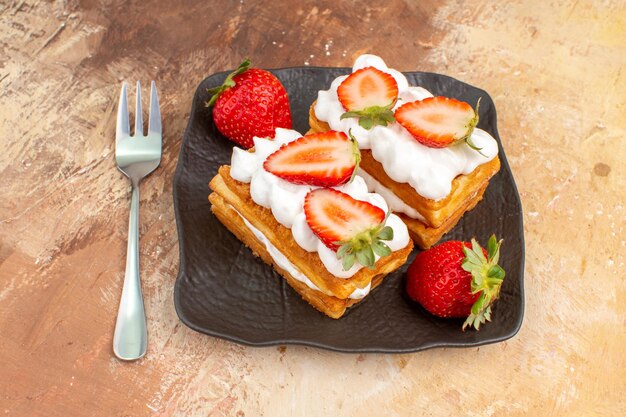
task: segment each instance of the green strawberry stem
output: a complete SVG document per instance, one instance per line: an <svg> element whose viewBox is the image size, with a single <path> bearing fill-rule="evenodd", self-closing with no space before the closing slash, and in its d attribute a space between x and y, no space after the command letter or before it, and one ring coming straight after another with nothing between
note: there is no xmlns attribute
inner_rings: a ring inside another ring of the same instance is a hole
<svg viewBox="0 0 626 417"><path fill-rule="evenodd" d="M473 305L470 313L463 325L463 331L468 326L474 327L478 331L481 324L491 320L491 305L499 296L501 285L505 276L505 272L498 264L499 257L502 240L497 241L495 235L492 235L488 242L486 259L483 250L475 239L471 239L472 249L463 246L463 251L465 258L462 262L462 268L471 274L472 278L471 287L472 294L481 294Z"/></svg>
<svg viewBox="0 0 626 417"><path fill-rule="evenodd" d="M355 166L352 174L348 182L349 184L353 181L357 174L361 159L361 156L358 142L354 136L352 135L351 128L348 133L349 138L352 145L352 149L355 159Z"/></svg>
<svg viewBox="0 0 626 417"><path fill-rule="evenodd" d="M347 241L337 242L335 243L340 246L337 252L337 259L342 259L342 265L344 270L348 270L354 265L355 261L365 267L373 269L376 261L375 254L381 257L388 256L392 251L383 241L393 239L393 230L390 226L385 226L386 220L389 215L389 212L381 224L371 229L365 230L357 234Z"/></svg>
<svg viewBox="0 0 626 417"><path fill-rule="evenodd" d="M340 119L351 118L358 118L360 126L368 130L377 125L387 126L388 124L396 121L392 109L395 104L396 100L394 100L389 105L383 106L374 106L358 110L350 111L342 114Z"/></svg>
<svg viewBox="0 0 626 417"><path fill-rule="evenodd" d="M227 89L235 86L235 82L233 78L249 69L251 65L251 62L249 58L245 58L244 60L235 71L231 72L226 78L222 85L214 88L208 89L208 93L212 95L211 99L206 103L206 107L210 107L214 105L220 95Z"/></svg>
<svg viewBox="0 0 626 417"><path fill-rule="evenodd" d="M479 120L479 110L480 102L482 97L479 97L476 107L474 111L475 115L470 121L468 125L468 129L466 135L459 140L464 140L469 147L474 150L480 153L482 156L487 157L486 155L481 152L482 148L476 146L471 140L471 136Z"/></svg>

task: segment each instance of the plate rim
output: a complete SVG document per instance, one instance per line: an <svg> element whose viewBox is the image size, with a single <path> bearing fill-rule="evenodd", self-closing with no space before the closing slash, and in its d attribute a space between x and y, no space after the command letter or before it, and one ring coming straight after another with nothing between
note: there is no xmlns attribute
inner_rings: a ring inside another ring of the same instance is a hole
<svg viewBox="0 0 626 417"><path fill-rule="evenodd" d="M499 140L501 150L498 155L501 161L502 167L507 169L512 178L513 192L520 206L519 217L519 233L521 249L519 266L520 298L520 313L511 331L500 336L473 342L432 342L409 348L368 347L350 348L339 347L319 342L291 338L287 339L260 341L247 340L240 337L201 327L189 319L183 312L183 308L180 304L180 287L185 275L185 252L183 239L182 222L178 201L178 189L182 177L183 165L181 158L185 150L191 128L199 102L198 98L203 85L208 79L229 74L232 70L215 72L202 79L196 88L193 96L187 125L183 133L172 183L175 218L177 235L179 246L179 265L173 293L175 311L180 321L188 327L196 332L250 347L297 346L313 347L340 353L376 353L393 354L412 353L437 348L468 348L497 343L510 339L519 333L525 314L525 256L526 248L524 232L523 206L513 172L508 161L497 126L497 109L494 101L487 91L446 74L424 71L402 71L402 75L415 74L423 74L446 78L476 90L487 96L493 105L494 118L493 123L494 132ZM341 70L350 71L351 67L297 66L273 68L266 69L273 73L294 70Z"/></svg>

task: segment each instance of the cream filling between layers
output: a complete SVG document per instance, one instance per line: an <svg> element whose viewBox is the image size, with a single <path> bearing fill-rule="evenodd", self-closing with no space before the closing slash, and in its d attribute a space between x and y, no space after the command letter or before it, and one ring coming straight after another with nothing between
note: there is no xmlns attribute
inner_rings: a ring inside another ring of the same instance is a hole
<svg viewBox="0 0 626 417"><path fill-rule="evenodd" d="M271 257L278 266L286 271L295 279L303 283L312 289L317 291L322 292L315 284L294 265L290 262L284 254L274 246L264 234L256 228L240 213L231 205L229 207L238 214L246 226L265 247ZM371 281L364 289L357 288L349 296L350 299L362 299L370 292L371 286Z"/></svg>

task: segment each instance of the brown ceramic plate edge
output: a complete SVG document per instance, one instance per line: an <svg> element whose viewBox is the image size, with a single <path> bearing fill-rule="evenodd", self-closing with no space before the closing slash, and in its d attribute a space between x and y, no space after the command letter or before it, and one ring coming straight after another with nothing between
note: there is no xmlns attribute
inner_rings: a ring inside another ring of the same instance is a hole
<svg viewBox="0 0 626 417"><path fill-rule="evenodd" d="M204 108L203 104L209 96L205 89L219 84L229 72L222 72L208 77L200 83L194 96L189 121L183 137L173 184L173 192L180 256L179 271L174 290L175 309L181 321L195 331L249 346L304 345L341 352L362 353L368 352L389 353L407 353L438 347L473 347L506 340L517 334L523 321L524 305L524 243L521 201L497 131L496 110L492 100L485 91L444 75L421 72L405 73L412 85L422 85L436 94L446 94L471 101L465 97L450 90L449 86L483 97L481 105L481 120L486 116L490 120L487 128L479 124L495 137L500 146L501 171L492 182L506 174L509 197L513 198L517 210L506 217L514 217L516 225L514 233L517 243L514 265L508 267L506 283L514 281L515 287L514 295L515 313L500 332L486 331L495 323L488 323L478 332L464 332L471 335L467 340L459 340L458 334L452 333L450 338L441 337L433 339L378 343L361 340L351 343L336 343L332 340L305 336L289 337L289 331L270 329L260 337L257 333L249 338L245 331L245 321L229 328L216 329L215 322L207 323L205 311L196 316L197 310L189 309L195 298L190 299L188 287L197 281L187 273L189 265L198 259L188 261L189 252L184 224L186 214L200 208L187 205L183 187L187 185L189 164L197 163L189 153L192 140L191 134L198 136L198 118L203 119L208 128L205 132L204 145L215 146L223 151L233 147L211 126L210 110ZM271 70L283 82L290 96L295 129L303 132L307 130L308 107L315 97L311 96L310 92L326 88L337 75L349 73L350 68L295 67ZM429 315L418 306L410 305L413 312L434 329L453 326L460 334L460 322L453 320L442 320ZM270 275L274 274L274 284L282 288L282 297L292 298L291 302L306 304L287 286L269 267L263 264L255 266L271 270ZM325 74L323 83L294 83L303 73L307 75ZM194 183L205 201L208 194L207 182L215 173L210 171L206 177ZM306 315L311 316L312 309L317 316L317 320L338 322L349 319L352 311L338 321L326 317L305 304ZM408 262L397 277L393 287L404 287L404 271L410 262ZM202 300L211 300L211 295L202 291L192 292L192 296ZM309 94L304 97L298 94L298 88L305 84ZM461 222L444 240L455 238L455 229L463 228ZM367 300L351 309L357 311L365 307ZM248 250L248 261L259 264ZM229 161L230 150L226 159L216 162L216 166ZM374 299L379 293L377 288L368 298ZM500 309L497 304L494 310L494 322ZM431 82L415 83L416 78ZM207 209L203 214L212 217L211 211ZM480 210L481 204L473 211ZM505 236L505 245L509 239Z"/></svg>

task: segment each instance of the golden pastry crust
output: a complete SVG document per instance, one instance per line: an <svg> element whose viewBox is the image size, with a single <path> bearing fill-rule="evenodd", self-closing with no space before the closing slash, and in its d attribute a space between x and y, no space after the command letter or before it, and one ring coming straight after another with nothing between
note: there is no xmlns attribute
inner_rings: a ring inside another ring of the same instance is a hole
<svg viewBox="0 0 626 417"><path fill-rule="evenodd" d="M391 179L386 173L382 165L374 159L370 150L361 150L362 157L360 167L385 187L389 189L405 203L419 212L425 219L425 223L432 228L439 228L445 225L463 207L468 207L471 203L471 199L478 195L478 191L486 187L490 179L500 170L500 162L498 156L484 164L480 165L470 174L457 176L452 183L452 190L446 198L436 201L425 198L416 193L415 189L407 183L399 183Z"/></svg>
<svg viewBox="0 0 626 417"><path fill-rule="evenodd" d="M302 298L319 311L332 318L337 319L343 316L347 308L361 301L363 299L342 299L324 294L309 287L305 284L297 280L290 274L275 263L263 244L259 241L245 224L241 218L220 195L212 192L209 198L212 204L211 209L221 223L249 248L251 249L254 255L259 257L267 264L273 267ZM381 273L372 278L371 288L373 289L381 283L386 274Z"/></svg>
<svg viewBox="0 0 626 417"><path fill-rule="evenodd" d="M490 161L477 167L473 172L467 175L459 175L453 180L450 194L446 198L437 201L425 198L418 194L413 187L406 183L399 183L391 179L386 173L382 165L373 158L371 150L361 150L361 160L360 167L382 185L387 188L408 205L416 210L424 217L424 221L414 219L402 214L397 213L406 223L416 245L423 249L427 249L440 240L443 235L453 228L465 212L472 209L481 200L489 181L500 169L500 161L497 156ZM330 130L330 126L316 117L314 110L315 101L309 109L309 123L311 128L308 133L314 133Z"/></svg>
<svg viewBox="0 0 626 417"><path fill-rule="evenodd" d="M401 213L396 213L406 224L411 237L416 245L422 249L428 249L438 242L443 236L454 227L466 212L471 210L480 202L487 187L488 183L485 183L483 187L477 191L476 195L466 200L464 204L458 208L457 212L448 218L444 224L437 228L433 228L416 219L411 218Z"/></svg>
<svg viewBox="0 0 626 417"><path fill-rule="evenodd" d="M275 219L270 210L256 204L250 196L249 185L232 179L229 166L221 166L209 185L214 192L208 197L212 203L223 200L224 204L232 213L225 219L223 213L221 220L234 234L248 246L252 247L249 240L256 240L254 234L246 227L247 233L250 237L245 240L243 232L236 232L237 219L230 219L237 216L232 216L233 209L244 217L256 228L267 237L269 241L281 251L291 263L316 285L320 290L306 298L313 306L326 313L322 308L318 308L319 302L310 301L313 296L320 298L327 304L333 301L327 298L343 300L347 307L356 301L348 298L357 288L364 288L378 276L383 276L393 271L405 263L407 258L413 247L413 243L409 242L406 247L378 260L374 269L364 268L351 277L346 279L338 278L328 272L316 253L307 252L296 243L289 229L283 226ZM288 282L295 280L291 276ZM262 251L254 250L260 255ZM301 295L296 286L292 285Z"/></svg>

